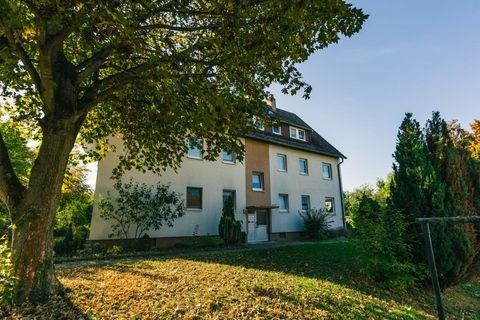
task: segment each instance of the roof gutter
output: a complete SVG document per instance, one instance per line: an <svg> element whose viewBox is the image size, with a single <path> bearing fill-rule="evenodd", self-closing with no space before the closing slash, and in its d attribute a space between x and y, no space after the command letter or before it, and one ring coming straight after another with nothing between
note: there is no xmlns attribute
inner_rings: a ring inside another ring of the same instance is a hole
<svg viewBox="0 0 480 320"><path fill-rule="evenodd" d="M340 201L341 207L342 218L343 228L345 232L346 230L346 221L345 214L344 197L342 185L342 181L340 165L344 162L345 158L341 157L341 161L337 164L337 169L339 180Z"/></svg>

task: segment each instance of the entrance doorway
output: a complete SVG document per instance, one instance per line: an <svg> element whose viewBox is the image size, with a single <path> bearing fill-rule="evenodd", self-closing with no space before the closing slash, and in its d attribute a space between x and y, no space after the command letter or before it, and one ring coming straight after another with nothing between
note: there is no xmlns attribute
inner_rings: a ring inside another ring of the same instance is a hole
<svg viewBox="0 0 480 320"><path fill-rule="evenodd" d="M270 209L262 209L258 208L253 210L253 212L249 212L247 216L248 222L247 226L248 240L249 243L254 242L262 242L269 241L269 235L268 237L269 229L269 217Z"/></svg>

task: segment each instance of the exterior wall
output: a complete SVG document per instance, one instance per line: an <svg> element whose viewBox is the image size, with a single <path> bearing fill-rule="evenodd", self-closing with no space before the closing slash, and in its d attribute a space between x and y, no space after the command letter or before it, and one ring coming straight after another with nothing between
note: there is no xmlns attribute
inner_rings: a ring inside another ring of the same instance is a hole
<svg viewBox="0 0 480 320"><path fill-rule="evenodd" d="M269 144L265 142L249 139L245 139L245 175L244 179L246 188L246 206L270 206L271 202L270 179ZM259 172L263 173L264 179L264 186L263 191L256 191L252 190L252 172Z"/></svg>
<svg viewBox="0 0 480 320"><path fill-rule="evenodd" d="M185 196L187 187L202 187L202 209L187 209L184 216L174 221L174 227L165 226L159 230L146 232L153 238L160 237L188 237L194 234L200 235L218 235L218 225L222 211L223 202L222 197L223 190L235 190L236 196L236 220L245 220L243 210L246 206L245 199L245 165L238 162L231 164L223 163L219 154L218 160L212 162L204 160L185 158L177 173L169 169L160 176L150 172L144 173L136 171L129 171L124 175L123 180L128 182L130 178L137 182L153 185L158 182L171 184L171 189ZM111 223L100 218L98 206L99 195L105 197L108 191L114 198L116 194L113 186L115 181L111 179L112 170L117 164L120 151L109 153L103 161L99 162L98 167L95 195L90 234L90 240L96 240L109 239L108 235L111 231ZM121 139L111 139L117 146L117 150L122 150Z"/></svg>
<svg viewBox="0 0 480 320"><path fill-rule="evenodd" d="M278 204L278 194L288 194L289 209L288 212L280 212L280 209L272 209L272 222L271 233L286 232L298 232L303 231L303 220L299 214L301 207L301 195L310 195L310 208L323 208L326 197L334 198L334 210L333 222L329 227L334 229L343 227L341 202L337 166L339 160L337 158L306 152L291 148L270 144L269 147L269 153L271 173L270 177L271 181L271 193L272 205ZM278 171L277 166L277 154L283 154L287 156L287 172ZM324 179L322 173L322 164L323 162L332 164L332 180ZM303 175L299 173L299 168L298 161L300 157L308 160L308 175Z"/></svg>

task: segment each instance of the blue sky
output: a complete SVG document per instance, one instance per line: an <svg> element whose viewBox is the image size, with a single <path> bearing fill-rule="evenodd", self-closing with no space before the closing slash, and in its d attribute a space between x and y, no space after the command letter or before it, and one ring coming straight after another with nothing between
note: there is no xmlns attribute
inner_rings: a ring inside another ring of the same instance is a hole
<svg viewBox="0 0 480 320"><path fill-rule="evenodd" d="M273 87L272 91L277 99L277 107L295 112L348 157L343 165L344 190L350 190L363 184L374 184L378 177L385 177L391 169L398 127L406 112L411 112L423 124L434 109L439 111L446 120L457 119L465 129L475 118L480 119L480 1L388 1L349 1L370 15L361 32L311 56L308 61L300 66L305 80L314 87L310 100L302 100L301 95L287 96L281 94L279 88Z"/></svg>

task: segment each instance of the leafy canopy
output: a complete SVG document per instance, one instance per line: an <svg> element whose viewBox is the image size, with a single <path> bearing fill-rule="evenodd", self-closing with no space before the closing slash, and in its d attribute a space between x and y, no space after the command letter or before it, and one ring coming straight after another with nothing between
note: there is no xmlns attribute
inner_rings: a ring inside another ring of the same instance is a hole
<svg viewBox="0 0 480 320"><path fill-rule="evenodd" d="M274 82L281 83L284 92L294 94L301 90L307 98L311 89L295 66L304 61L315 51L338 41L342 35L349 37L359 31L367 17L362 11L340 0L326 1L164 1L139 1L101 0L57 2L52 0L34 1L0 0L0 81L4 89L0 95L13 98L10 112L34 133L37 126L44 127L70 116L84 123L80 135L85 143L96 143L96 148L88 156L99 158L109 147L108 136L119 135L124 141L124 151L117 173L133 168L159 171L167 166L176 167L187 148L185 139L203 138L206 143L206 159L215 157L226 146L241 157L243 147L237 137L246 131L245 119L252 115L262 115L262 101L268 93L264 89Z"/></svg>

